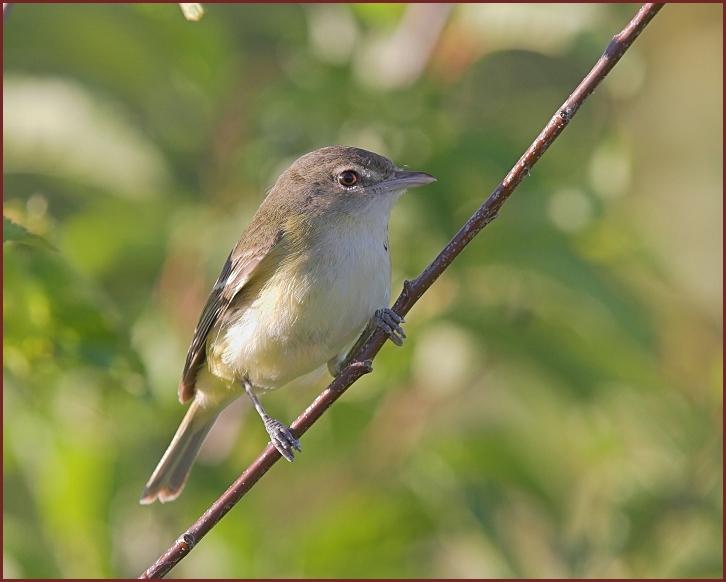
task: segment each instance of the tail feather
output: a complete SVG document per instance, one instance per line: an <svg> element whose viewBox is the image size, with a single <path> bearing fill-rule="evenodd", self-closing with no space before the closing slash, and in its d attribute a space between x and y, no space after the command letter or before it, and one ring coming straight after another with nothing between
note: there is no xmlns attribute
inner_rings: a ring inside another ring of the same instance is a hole
<svg viewBox="0 0 726 582"><path fill-rule="evenodd" d="M163 503L176 499L182 491L192 466L205 439L222 408L212 407L208 408L200 406L198 401L194 400L190 406L171 442L148 481L139 502L144 505L153 503L157 499Z"/></svg>

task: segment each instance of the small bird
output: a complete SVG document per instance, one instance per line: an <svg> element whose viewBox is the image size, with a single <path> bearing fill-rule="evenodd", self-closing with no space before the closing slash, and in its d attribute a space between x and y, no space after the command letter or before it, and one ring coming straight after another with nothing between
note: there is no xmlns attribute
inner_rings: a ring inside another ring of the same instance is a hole
<svg viewBox="0 0 726 582"><path fill-rule="evenodd" d="M186 358L179 389L180 402L192 401L173 439L144 488L140 503L167 502L179 497L203 441L223 408L245 393L262 419L273 445L288 462L294 459L293 450L301 451L301 444L286 425L268 415L257 396L325 367L336 376L351 346L366 326L381 328L396 345L404 343L403 318L389 308L391 268L388 240L388 223L393 204L406 189L435 182L433 175L398 168L388 158L356 147L330 146L303 155L281 174L229 255L203 309Z"/></svg>

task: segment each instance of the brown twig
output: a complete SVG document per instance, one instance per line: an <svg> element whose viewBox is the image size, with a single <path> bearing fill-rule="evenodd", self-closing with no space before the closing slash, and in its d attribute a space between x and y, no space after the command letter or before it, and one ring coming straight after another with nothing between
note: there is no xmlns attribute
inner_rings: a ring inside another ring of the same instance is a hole
<svg viewBox="0 0 726 582"><path fill-rule="evenodd" d="M645 3L625 28L614 37L596 64L559 109L505 178L437 256L416 279L407 282L392 309L404 316L416 302L475 236L496 217L501 206L570 121L585 100L606 76L663 5ZM176 542L143 573L139 578L159 578L167 574L253 486L281 456L273 446L269 445L242 474ZM386 337L381 331L375 331L351 357L351 362L295 421L290 427L297 438L304 434L342 393L359 378L372 370L372 361L383 345Z"/></svg>

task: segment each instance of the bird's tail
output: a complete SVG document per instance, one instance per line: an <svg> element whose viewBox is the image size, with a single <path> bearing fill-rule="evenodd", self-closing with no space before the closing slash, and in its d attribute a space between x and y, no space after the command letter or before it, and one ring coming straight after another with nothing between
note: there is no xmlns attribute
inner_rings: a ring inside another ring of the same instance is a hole
<svg viewBox="0 0 726 582"><path fill-rule="evenodd" d="M203 407L196 398L190 406L171 442L145 486L139 502L144 505L153 503L157 499L163 503L176 499L182 491L192 466L204 440L224 406L215 406Z"/></svg>

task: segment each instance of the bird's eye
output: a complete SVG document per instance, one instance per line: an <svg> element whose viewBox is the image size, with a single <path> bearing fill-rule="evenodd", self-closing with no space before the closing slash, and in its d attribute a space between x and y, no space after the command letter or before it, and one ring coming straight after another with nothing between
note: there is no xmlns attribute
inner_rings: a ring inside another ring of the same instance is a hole
<svg viewBox="0 0 726 582"><path fill-rule="evenodd" d="M358 173L352 170L346 170L339 174L338 179L339 184L345 187L351 187L355 185L358 181L359 177Z"/></svg>

